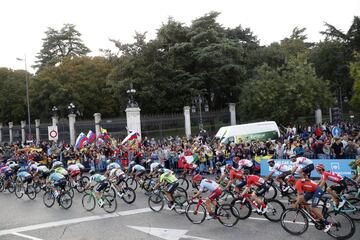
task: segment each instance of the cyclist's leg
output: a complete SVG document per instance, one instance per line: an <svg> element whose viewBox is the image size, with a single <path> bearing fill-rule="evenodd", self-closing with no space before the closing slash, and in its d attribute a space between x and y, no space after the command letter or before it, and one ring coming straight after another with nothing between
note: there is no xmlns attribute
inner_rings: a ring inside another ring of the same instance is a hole
<svg viewBox="0 0 360 240"><path fill-rule="evenodd" d="M337 207L339 203L339 199L336 192L337 192L338 188L338 186L334 185L331 186L326 189L327 193L329 193L331 195L332 199L334 202Z"/></svg>

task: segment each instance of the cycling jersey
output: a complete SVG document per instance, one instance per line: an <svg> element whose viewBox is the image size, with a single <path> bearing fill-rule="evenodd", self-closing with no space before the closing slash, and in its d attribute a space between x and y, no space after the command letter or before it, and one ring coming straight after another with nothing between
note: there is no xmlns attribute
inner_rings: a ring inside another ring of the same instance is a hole
<svg viewBox="0 0 360 240"><path fill-rule="evenodd" d="M90 182L95 183L99 183L107 179L106 178L106 177L100 174L95 174L90 177Z"/></svg>
<svg viewBox="0 0 360 240"><path fill-rule="evenodd" d="M112 169L120 169L121 167L118 163L114 162L110 163L107 167L107 170Z"/></svg>
<svg viewBox="0 0 360 240"><path fill-rule="evenodd" d="M155 168L156 168L161 164L159 163L153 162L155 163L151 163L150 166L150 172L153 172Z"/></svg>
<svg viewBox="0 0 360 240"><path fill-rule="evenodd" d="M270 172L272 173L281 172L281 173L286 172L291 170L289 166L285 164L281 163L275 163L275 165L274 166L270 168Z"/></svg>
<svg viewBox="0 0 360 240"><path fill-rule="evenodd" d="M251 160L245 159L243 159L238 162L239 168L239 169L244 168L249 168L253 166L253 162Z"/></svg>
<svg viewBox="0 0 360 240"><path fill-rule="evenodd" d="M264 184L265 183L264 179L259 176L255 175L250 175L247 177L247 181L246 186L249 187L254 186L258 187Z"/></svg>
<svg viewBox="0 0 360 240"><path fill-rule="evenodd" d="M65 176L66 175L68 175L67 169L66 171L63 167L59 167L55 169L54 172L57 173L58 173Z"/></svg>
<svg viewBox="0 0 360 240"><path fill-rule="evenodd" d="M141 171L145 171L145 168L142 166L138 164L136 165L132 168L132 172Z"/></svg>
<svg viewBox="0 0 360 240"><path fill-rule="evenodd" d="M37 169L38 172L46 173L50 171L49 170L45 165L40 165L42 166L38 166Z"/></svg>
<svg viewBox="0 0 360 240"><path fill-rule="evenodd" d="M65 178L62 174L54 172L55 173L50 174L49 179L49 181L54 182L59 182L59 181L64 179Z"/></svg>
<svg viewBox="0 0 360 240"><path fill-rule="evenodd" d="M231 171L230 169L229 177L231 180L235 179L242 180L243 178L243 173L241 171L237 171L232 169Z"/></svg>
<svg viewBox="0 0 360 240"><path fill-rule="evenodd" d="M80 171L80 168L75 164L71 164L73 165L69 165L67 169L69 172Z"/></svg>
<svg viewBox="0 0 360 240"><path fill-rule="evenodd" d="M177 181L178 180L173 174L169 174L165 172L162 174L161 174L160 178L160 182L165 182L169 184L170 184Z"/></svg>
<svg viewBox="0 0 360 240"><path fill-rule="evenodd" d="M313 162L313 161L305 157L300 157L296 158L296 160L293 164L294 166L299 167L304 167L309 165L314 163Z"/></svg>
<svg viewBox="0 0 360 240"><path fill-rule="evenodd" d="M327 180L331 181L335 183L338 183L343 180L343 177L340 175L336 173L328 171L325 171L322 173L321 180L327 181Z"/></svg>
<svg viewBox="0 0 360 240"><path fill-rule="evenodd" d="M206 189L210 191L211 192L212 192L219 188L219 185L214 181L207 179L203 179L200 184L199 189L199 191L204 191Z"/></svg>
<svg viewBox="0 0 360 240"><path fill-rule="evenodd" d="M19 172L17 175L18 178L24 179L31 176L31 174L25 171L21 171L23 172Z"/></svg>
<svg viewBox="0 0 360 240"><path fill-rule="evenodd" d="M309 179L300 179L296 181L295 186L296 189L298 193L311 192L313 192L317 190L318 184Z"/></svg>
<svg viewBox="0 0 360 240"><path fill-rule="evenodd" d="M120 169L112 169L110 172L110 177L118 177L116 178L124 176L125 173Z"/></svg>

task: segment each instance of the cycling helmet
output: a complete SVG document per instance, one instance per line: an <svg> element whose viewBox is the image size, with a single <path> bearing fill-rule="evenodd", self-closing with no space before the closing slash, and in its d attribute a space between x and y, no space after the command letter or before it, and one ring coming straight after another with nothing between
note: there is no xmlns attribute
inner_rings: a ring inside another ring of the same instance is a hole
<svg viewBox="0 0 360 240"><path fill-rule="evenodd" d="M294 176L293 175L289 175L285 177L285 181L290 182L292 182L296 180Z"/></svg>
<svg viewBox="0 0 360 240"><path fill-rule="evenodd" d="M55 163L54 161L52 167L54 168L63 167L63 166L62 162L59 161L55 161Z"/></svg>
<svg viewBox="0 0 360 240"><path fill-rule="evenodd" d="M195 181L201 181L203 179L202 175L198 174L196 174L193 178L192 180Z"/></svg>
<svg viewBox="0 0 360 240"><path fill-rule="evenodd" d="M232 165L231 164L227 164L225 167L226 170L230 171L232 169Z"/></svg>
<svg viewBox="0 0 360 240"><path fill-rule="evenodd" d="M288 157L291 159L296 158L296 155L294 154L292 154Z"/></svg>
<svg viewBox="0 0 360 240"><path fill-rule="evenodd" d="M315 169L318 171L320 170L324 170L325 168L323 164L320 164L316 165Z"/></svg>
<svg viewBox="0 0 360 240"><path fill-rule="evenodd" d="M95 169L94 171L93 169L89 171L90 176L91 175L94 175L95 173Z"/></svg>
<svg viewBox="0 0 360 240"><path fill-rule="evenodd" d="M111 162L111 161L110 159L106 161L106 162L108 166Z"/></svg>
<svg viewBox="0 0 360 240"><path fill-rule="evenodd" d="M274 159L271 158L267 160L268 163L272 163L270 162L274 163Z"/></svg>
<svg viewBox="0 0 360 240"><path fill-rule="evenodd" d="M216 166L219 167L223 166L222 165L222 163L220 162L216 162Z"/></svg>

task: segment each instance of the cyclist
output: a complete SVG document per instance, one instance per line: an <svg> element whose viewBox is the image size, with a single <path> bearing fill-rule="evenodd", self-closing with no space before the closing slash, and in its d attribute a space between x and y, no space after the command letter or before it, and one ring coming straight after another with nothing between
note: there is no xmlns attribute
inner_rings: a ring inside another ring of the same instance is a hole
<svg viewBox="0 0 360 240"><path fill-rule="evenodd" d="M251 175L253 172L253 161L246 159L240 159L242 160L238 160L237 165L238 163L238 170L244 169L242 170L248 170Z"/></svg>
<svg viewBox="0 0 360 240"><path fill-rule="evenodd" d="M27 184L29 184L32 180L32 175L28 172L27 172L25 167L21 167L18 172L17 175L17 179L20 180L21 184L24 184L24 188L21 189L21 193L25 193L23 191L23 189L27 189Z"/></svg>
<svg viewBox="0 0 360 240"><path fill-rule="evenodd" d="M76 187L77 186L77 182L76 181L77 177L81 172L80 167L76 164L74 160L70 160L72 161L68 161L68 166L67 171L69 174L69 181L71 182L72 186Z"/></svg>
<svg viewBox="0 0 360 240"><path fill-rule="evenodd" d="M285 177L291 174L291 170L286 164L280 163L275 163L274 159L268 159L267 161L270 167L270 173L263 179L266 181L270 178L275 174L277 174L276 179L280 184L280 189L284 192L288 191L289 187L286 182L284 182Z"/></svg>
<svg viewBox="0 0 360 240"><path fill-rule="evenodd" d="M114 161L113 157L112 160L108 160L107 163L108 164L107 167L107 171L111 171L113 169L119 169L121 168L120 164L119 164L115 162Z"/></svg>
<svg viewBox="0 0 360 240"><path fill-rule="evenodd" d="M172 195L177 187L179 186L178 180L172 172L173 171L165 171L165 169L164 168L160 168L157 172L161 175L160 176L158 183L155 185L154 189L156 189L162 185L165 185L165 193L169 201L168 205L171 210L175 207L175 205L174 200Z"/></svg>
<svg viewBox="0 0 360 240"><path fill-rule="evenodd" d="M114 168L110 170L109 175L109 181L113 182L115 187L117 190L117 195L121 198L122 198L124 194L124 190L122 185L121 182L125 181L126 176L124 172L119 168Z"/></svg>
<svg viewBox="0 0 360 240"><path fill-rule="evenodd" d="M62 162L58 161L54 161L56 162L53 162L52 170L55 170L53 171L59 173L65 177L69 176L68 175L68 171L65 169L64 168Z"/></svg>
<svg viewBox="0 0 360 240"><path fill-rule="evenodd" d="M225 166L226 171L224 172L227 172L229 177L229 181L228 181L226 186L225 189L230 189L231 184L235 181L237 180L241 182L235 186L235 193L240 194L240 189L241 189L246 185L246 181L244 179L243 171L241 170L237 170L232 167L233 166L229 164ZM223 176L219 179L221 180Z"/></svg>
<svg viewBox="0 0 360 240"><path fill-rule="evenodd" d="M222 193L222 189L221 188L215 181L208 179L203 178L200 174L198 174L194 176L192 180L195 185L199 186L199 191L191 198L192 200L195 198L199 197L201 194L205 189L209 190L210 194L206 199L205 201L205 205L207 210L209 214L210 215L206 217L208 218L206 219L217 218L212 210L211 205L212 203L215 207L215 200L219 197L220 197Z"/></svg>
<svg viewBox="0 0 360 240"><path fill-rule="evenodd" d="M99 207L103 207L104 202L103 201L101 197L102 197L103 191L104 190L106 189L108 185L108 180L107 182L106 177L100 174L95 174L95 169L94 171L93 169L89 171L90 176L91 174L90 180L86 186L85 185L85 189L87 189L91 187L95 187L96 185L95 192L95 196L97 201L99 205Z"/></svg>
<svg viewBox="0 0 360 240"><path fill-rule="evenodd" d="M255 188L256 190L251 195L251 200L254 200L256 204L255 204L257 207L256 211L263 214L266 213L267 209L265 202L260 199L260 196L263 196L266 192L268 190L268 186L266 184L264 179L259 176L255 175L248 175L249 173L248 171L244 171L244 175L246 176L246 186L244 190L241 194L240 196L243 196L248 193L251 189L251 188Z"/></svg>
<svg viewBox="0 0 360 240"><path fill-rule="evenodd" d="M292 174L297 173L301 175L301 174L305 175L302 177L310 177L311 173L314 169L314 166L313 161L305 157L298 157L294 154L292 154L291 153L290 158L293 163L293 167L291 171Z"/></svg>
<svg viewBox="0 0 360 240"><path fill-rule="evenodd" d="M130 175L134 176L136 181L138 181L142 186L143 182L140 178L145 172L146 171L144 167L141 165L135 163L135 161L132 161L129 166L129 171Z"/></svg>
<svg viewBox="0 0 360 240"><path fill-rule="evenodd" d="M320 186L308 178L303 177L297 180L295 178L293 175L288 175L285 179L288 183L294 185L297 191L297 199L295 203L294 203L292 207L297 208L301 203L305 203L311 199L312 201L311 205L310 206L310 211L314 217L320 221L325 225L324 232L328 232L330 229L332 225L325 219L324 218L322 213L320 209L316 208L320 200L324 193Z"/></svg>
<svg viewBox="0 0 360 240"><path fill-rule="evenodd" d="M57 172L53 171L49 176L47 180L47 182L50 186L53 191L54 191L55 197L57 197L59 196L59 192L57 188L58 187L61 189L65 189L66 183L65 177L61 174Z"/></svg>
<svg viewBox="0 0 360 240"><path fill-rule="evenodd" d="M342 199L341 203L337 194L339 194L344 190L346 189L346 183L344 178L339 174L333 172L327 171L325 171L325 168L323 164L318 164L315 169L321 176L320 182L317 184L322 188L326 183L326 181L330 181L334 183L336 183L327 188L326 191L331 195L332 199L334 202L336 207L339 209L345 205L346 201Z"/></svg>

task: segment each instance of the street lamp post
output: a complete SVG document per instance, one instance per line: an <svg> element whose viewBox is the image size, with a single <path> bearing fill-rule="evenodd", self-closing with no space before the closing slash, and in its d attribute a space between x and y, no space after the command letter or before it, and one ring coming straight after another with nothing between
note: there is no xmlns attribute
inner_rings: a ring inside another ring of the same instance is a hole
<svg viewBox="0 0 360 240"><path fill-rule="evenodd" d="M138 103L134 100L134 96L136 92L136 91L137 90L133 89L133 85L131 83L130 89L125 92L129 95L129 99L128 102L127 107L134 108L134 107L138 107Z"/></svg>
<svg viewBox="0 0 360 240"><path fill-rule="evenodd" d="M71 102L68 106L69 115L70 114L74 114L75 112L75 105Z"/></svg>
<svg viewBox="0 0 360 240"><path fill-rule="evenodd" d="M18 61L24 61L25 65L25 71L26 77L25 75L26 85L26 94L27 106L28 122L29 140L32 140L31 127L31 118L30 111L29 94L29 78L28 74L27 67L26 55L24 55L24 58L17 58Z"/></svg>
<svg viewBox="0 0 360 240"><path fill-rule="evenodd" d="M204 104L204 111L207 112L209 111L209 107L206 98L205 98L201 95L199 94L193 98L193 104L191 108L193 113L195 113L197 108L199 109L199 130L202 131L203 129L202 109L202 104Z"/></svg>

